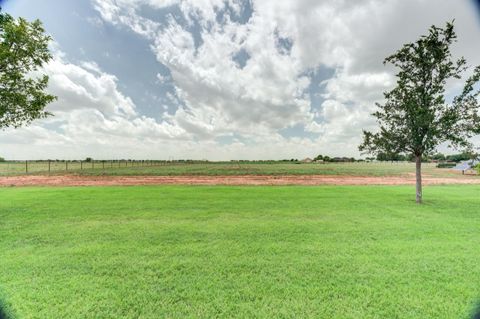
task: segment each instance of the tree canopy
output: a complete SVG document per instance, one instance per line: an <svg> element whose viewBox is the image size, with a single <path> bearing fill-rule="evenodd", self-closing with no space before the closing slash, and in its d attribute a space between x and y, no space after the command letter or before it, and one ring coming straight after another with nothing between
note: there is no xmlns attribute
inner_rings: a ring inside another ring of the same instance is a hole
<svg viewBox="0 0 480 319"><path fill-rule="evenodd" d="M398 51L385 59L384 63L390 63L398 69L396 86L390 91L384 93L385 100L384 104L377 103L378 110L373 114L377 119L379 126L379 132L372 132L364 131L364 141L359 147L360 151L373 154L414 154L417 164L417 202L421 202L421 159L424 154L429 154L435 151L439 144L446 143L457 148L472 148L469 138L480 132L479 100L478 102L479 91L475 89L475 85L480 79L480 67L476 67L465 83L462 92L449 103L445 100L445 92L448 81L461 79L463 74L469 70L465 58L453 59L450 48L457 39L453 23L447 23L444 28L434 26L430 27L428 34L420 37L416 42L406 44Z"/></svg>
<svg viewBox="0 0 480 319"><path fill-rule="evenodd" d="M51 115L44 108L57 98L45 91L48 85L48 76L40 72L41 67L52 58L48 45L51 39L45 32L40 20L29 22L22 18L16 19L6 13L2 13L0 7L0 129L11 127L19 127L36 119Z"/></svg>

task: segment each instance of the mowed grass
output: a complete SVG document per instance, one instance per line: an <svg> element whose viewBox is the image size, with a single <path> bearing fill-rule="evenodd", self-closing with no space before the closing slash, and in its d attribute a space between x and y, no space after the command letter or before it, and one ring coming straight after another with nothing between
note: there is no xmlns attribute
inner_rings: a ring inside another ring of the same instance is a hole
<svg viewBox="0 0 480 319"><path fill-rule="evenodd" d="M0 297L5 318L248 318L469 318L480 295L480 186L438 186L425 188L425 205L414 204L412 187L238 187L140 186L134 187L35 188L0 188Z"/></svg>

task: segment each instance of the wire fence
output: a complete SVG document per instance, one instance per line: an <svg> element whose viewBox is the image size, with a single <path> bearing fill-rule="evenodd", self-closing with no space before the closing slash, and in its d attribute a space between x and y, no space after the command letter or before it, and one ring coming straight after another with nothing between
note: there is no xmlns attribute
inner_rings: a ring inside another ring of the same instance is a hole
<svg viewBox="0 0 480 319"><path fill-rule="evenodd" d="M189 161L146 160L72 160L68 161L64 160L24 160L20 161L8 161L0 162L0 175L14 175L27 174L72 172L86 170L101 170L138 167L146 167L174 165L185 165L191 162Z"/></svg>

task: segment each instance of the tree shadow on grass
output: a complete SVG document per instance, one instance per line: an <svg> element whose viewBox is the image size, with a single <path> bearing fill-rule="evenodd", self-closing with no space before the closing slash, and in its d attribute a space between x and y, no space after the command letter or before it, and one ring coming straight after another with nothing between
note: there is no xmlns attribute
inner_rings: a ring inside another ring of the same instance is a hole
<svg viewBox="0 0 480 319"><path fill-rule="evenodd" d="M1 299L0 301L0 319L14 319L13 315L7 310Z"/></svg>
<svg viewBox="0 0 480 319"><path fill-rule="evenodd" d="M0 319L12 319L4 310L0 305Z"/></svg>
<svg viewBox="0 0 480 319"><path fill-rule="evenodd" d="M472 314L471 319L480 319L480 303L478 303L474 309L474 310Z"/></svg>

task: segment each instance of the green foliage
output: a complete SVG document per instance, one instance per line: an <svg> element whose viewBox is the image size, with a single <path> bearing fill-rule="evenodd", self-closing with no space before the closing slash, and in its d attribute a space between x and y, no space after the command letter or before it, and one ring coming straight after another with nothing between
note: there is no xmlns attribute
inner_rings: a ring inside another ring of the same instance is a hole
<svg viewBox="0 0 480 319"><path fill-rule="evenodd" d="M456 163L451 163L445 162L447 163L441 163L437 164L437 168L452 168L456 166Z"/></svg>
<svg viewBox="0 0 480 319"><path fill-rule="evenodd" d="M0 162L5 162L5 158L1 157L0 158Z"/></svg>
<svg viewBox="0 0 480 319"><path fill-rule="evenodd" d="M356 160L355 158L351 157L332 157L320 155L319 155L314 158L315 161L334 162L355 162Z"/></svg>
<svg viewBox="0 0 480 319"><path fill-rule="evenodd" d="M480 130L478 92L474 90L474 85L480 80L480 67L475 68L472 76L466 80L463 91L453 99L453 103L445 103L445 87L448 80L453 79L460 79L462 75L467 69L465 58L453 60L449 47L457 40L452 23L447 23L445 28L431 27L428 34L413 43L406 44L394 54L385 59L385 63L390 63L399 68L396 87L384 94L387 101L383 104L377 104L379 110L373 114L377 119L380 126L379 132L375 133L364 131L364 140L359 149L364 152L377 154L382 153L393 154L408 153L420 157L424 154L429 154L441 143L447 142L456 147L471 147L468 139Z"/></svg>
<svg viewBox="0 0 480 319"><path fill-rule="evenodd" d="M444 154L440 153L437 153L433 155L432 154L431 159L436 160L442 161L447 159L446 158Z"/></svg>
<svg viewBox="0 0 480 319"><path fill-rule="evenodd" d="M376 159L379 161L406 161L407 159L407 157L405 155L401 154L390 154L382 152L380 152L379 154L378 152Z"/></svg>
<svg viewBox="0 0 480 319"><path fill-rule="evenodd" d="M89 163L93 161L94 160L90 157L88 157L85 159L86 160L84 161Z"/></svg>
<svg viewBox="0 0 480 319"><path fill-rule="evenodd" d="M456 162L464 161L477 158L476 157L476 155L471 153L472 152L463 152L459 154L446 155L446 160Z"/></svg>
<svg viewBox="0 0 480 319"><path fill-rule="evenodd" d="M428 189L430 201L428 205L416 206L409 198L410 187L293 187L289 186L275 187L123 187L5 188L0 193L0 290L0 296L18 318L363 318L395 318L410 319L467 318L480 294L478 282L480 271L480 245L478 208L480 204L479 186L456 186L434 186Z"/></svg>
<svg viewBox="0 0 480 319"><path fill-rule="evenodd" d="M8 14L0 12L0 129L10 127L19 127L36 119L50 115L44 108L57 98L45 92L48 85L48 76L40 74L40 68L52 58L47 45L51 39L45 32L39 20L29 22L22 18L15 19Z"/></svg>

